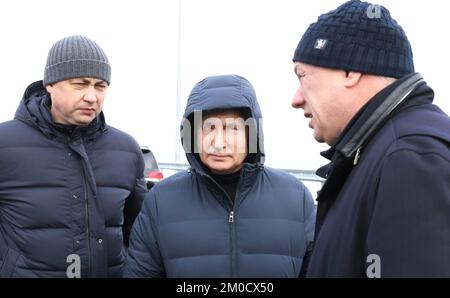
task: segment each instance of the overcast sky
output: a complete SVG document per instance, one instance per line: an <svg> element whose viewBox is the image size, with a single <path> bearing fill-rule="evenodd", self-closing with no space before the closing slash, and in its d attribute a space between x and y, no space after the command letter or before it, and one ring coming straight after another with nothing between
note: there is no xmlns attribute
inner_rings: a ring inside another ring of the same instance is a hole
<svg viewBox="0 0 450 298"><path fill-rule="evenodd" d="M48 50L54 42L68 35L79 34L92 38L104 49L112 65L112 82L106 98L104 111L108 123L133 135L141 145L150 146L158 161L175 162L177 149L181 149L175 134L189 93L195 83L207 76L233 73L246 77L254 86L263 112L267 165L282 168L315 169L327 161L318 156L320 151L327 149L326 145L316 143L301 110L295 110L289 105L298 83L293 71L292 56L299 40L309 24L316 21L317 16L337 7L345 1L328 0L320 1L292 0L182 0L180 11L179 0L133 0L123 1L89 0L70 1L58 0L0 1L0 26L2 40L0 50L0 79L2 86L0 122L12 119L25 89L30 83L42 79ZM450 65L448 31L450 21L443 0L431 0L421 3L402 0L376 1L386 6L405 31L413 47L416 70L422 73L436 93L435 103L450 114L450 95L447 73ZM177 99L179 97L181 109L177 115ZM182 152L180 161L186 161Z"/></svg>

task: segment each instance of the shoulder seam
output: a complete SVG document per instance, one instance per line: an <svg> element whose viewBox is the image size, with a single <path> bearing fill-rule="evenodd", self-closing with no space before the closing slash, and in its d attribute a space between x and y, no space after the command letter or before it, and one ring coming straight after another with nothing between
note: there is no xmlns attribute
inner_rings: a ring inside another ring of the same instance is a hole
<svg viewBox="0 0 450 298"><path fill-rule="evenodd" d="M450 163L450 159L449 159L438 152L433 151L419 152L416 150L409 148L398 148L386 155L385 160L392 156L394 154L398 153L402 151L407 151L412 152L419 155L435 155L441 158Z"/></svg>

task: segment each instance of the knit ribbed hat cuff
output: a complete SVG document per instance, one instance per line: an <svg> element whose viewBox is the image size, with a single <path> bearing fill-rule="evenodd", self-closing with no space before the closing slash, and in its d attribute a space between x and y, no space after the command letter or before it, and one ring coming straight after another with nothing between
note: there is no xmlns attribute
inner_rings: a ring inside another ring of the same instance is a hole
<svg viewBox="0 0 450 298"><path fill-rule="evenodd" d="M100 79L106 81L108 85L110 84L111 74L111 68L109 64L98 60L88 59L76 59L78 60L66 61L49 66L45 69L44 82L44 86L68 79L83 77L90 77Z"/></svg>

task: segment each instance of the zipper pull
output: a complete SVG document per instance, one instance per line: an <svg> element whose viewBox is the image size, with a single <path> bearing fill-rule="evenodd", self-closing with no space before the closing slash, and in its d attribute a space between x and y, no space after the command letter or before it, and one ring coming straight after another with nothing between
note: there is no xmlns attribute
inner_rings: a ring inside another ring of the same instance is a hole
<svg viewBox="0 0 450 298"><path fill-rule="evenodd" d="M361 150L362 147L359 147L356 152L354 160L353 165L356 166L360 158L360 154Z"/></svg>
<svg viewBox="0 0 450 298"><path fill-rule="evenodd" d="M234 221L234 211L230 211L229 219L229 223L233 223Z"/></svg>

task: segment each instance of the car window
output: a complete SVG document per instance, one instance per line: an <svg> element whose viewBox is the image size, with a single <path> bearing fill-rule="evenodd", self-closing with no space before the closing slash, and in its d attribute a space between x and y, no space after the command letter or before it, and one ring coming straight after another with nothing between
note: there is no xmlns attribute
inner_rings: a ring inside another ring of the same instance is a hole
<svg viewBox="0 0 450 298"><path fill-rule="evenodd" d="M142 149L143 156L145 164L145 167L146 171L153 170L157 170L158 168L158 166L155 158L152 152L148 149Z"/></svg>

